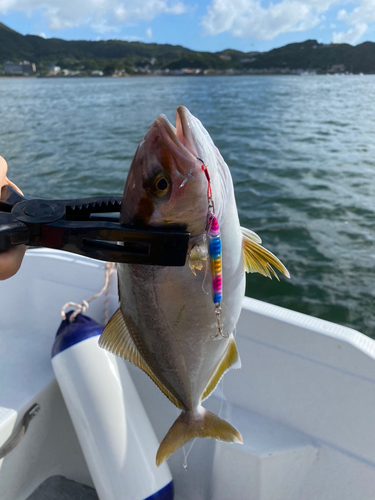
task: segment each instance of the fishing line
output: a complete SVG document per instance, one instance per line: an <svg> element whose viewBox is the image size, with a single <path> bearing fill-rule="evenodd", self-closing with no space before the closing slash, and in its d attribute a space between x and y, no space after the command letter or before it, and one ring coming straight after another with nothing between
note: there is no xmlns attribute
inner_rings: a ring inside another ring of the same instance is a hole
<svg viewBox="0 0 375 500"><path fill-rule="evenodd" d="M222 308L223 308L227 311L229 311L228 307L226 306L224 302L221 302L221 304Z"/></svg>
<svg viewBox="0 0 375 500"><path fill-rule="evenodd" d="M208 296L209 292L205 290L206 278L207 278L208 270L208 258L204 261L205 269L204 278L202 284L202 291L206 294L207 294ZM204 232L203 237L204 245L207 245L207 234L205 233Z"/></svg>
<svg viewBox="0 0 375 500"><path fill-rule="evenodd" d="M187 451L186 450L186 445L184 445L182 449L183 450L184 458L183 467L187 472L188 467L187 460L193 446L196 440L196 438L194 438Z"/></svg>

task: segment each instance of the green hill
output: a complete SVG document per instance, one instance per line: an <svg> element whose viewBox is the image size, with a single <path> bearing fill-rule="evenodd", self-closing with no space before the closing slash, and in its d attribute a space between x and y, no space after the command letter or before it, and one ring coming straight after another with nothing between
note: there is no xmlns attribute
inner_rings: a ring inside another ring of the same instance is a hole
<svg viewBox="0 0 375 500"><path fill-rule="evenodd" d="M89 71L99 69L110 73L117 69L125 69L129 72L133 72L138 68L150 67L150 71L161 70L175 72L184 68L192 68L219 72L232 71L242 73L270 72L277 73L285 73L298 71L337 72L347 71L355 73L375 73L375 42L366 42L356 46L345 44L320 44L315 40L291 44L266 52L252 52L246 53L229 49L215 53L193 51L180 46L121 41L117 40L99 41L68 41L56 38L48 39L33 35L22 35L0 23L0 64L7 60L16 61L27 60L36 63L39 72L44 73L51 63L67 69Z"/></svg>
<svg viewBox="0 0 375 500"><path fill-rule="evenodd" d="M326 72L335 65L341 65L345 66L345 70L354 73L375 73L375 43L371 42L366 42L356 46L352 46L348 44L320 44L315 40L309 40L302 43L295 43L264 53L259 54L254 62L249 65L253 68L276 67L280 68L285 67L292 69L316 70L317 71Z"/></svg>

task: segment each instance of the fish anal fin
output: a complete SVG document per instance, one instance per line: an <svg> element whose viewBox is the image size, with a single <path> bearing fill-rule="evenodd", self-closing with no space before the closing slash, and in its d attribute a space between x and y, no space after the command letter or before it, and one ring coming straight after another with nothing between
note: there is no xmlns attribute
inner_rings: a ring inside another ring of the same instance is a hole
<svg viewBox="0 0 375 500"><path fill-rule="evenodd" d="M99 339L99 346L115 355L127 360L145 372L153 381L171 402L180 409L184 408L183 404L165 385L155 374L146 362L133 340L132 335L132 330L137 328L126 321L120 307L111 318L103 331Z"/></svg>
<svg viewBox="0 0 375 500"><path fill-rule="evenodd" d="M241 443L243 442L242 437L238 430L230 424L216 415L208 411L201 407L198 416L194 417L190 417L186 412L182 412L170 429L160 444L156 457L156 465L159 466L172 454L189 441L197 437L206 438L210 438L222 441Z"/></svg>
<svg viewBox="0 0 375 500"><path fill-rule="evenodd" d="M240 358L237 349L236 344L234 339L232 338L224 355L217 367L215 367L214 371L210 379L203 392L201 399L202 401L206 399L214 390L224 374L227 371L231 368L241 368L241 363Z"/></svg>
<svg viewBox="0 0 375 500"><path fill-rule="evenodd" d="M272 278L272 275L279 279L274 269L275 268L287 277L290 278L288 270L277 257L258 243L254 238L249 238L248 231L241 228L243 235L243 252L244 266L247 273L252 273L257 272L267 277Z"/></svg>

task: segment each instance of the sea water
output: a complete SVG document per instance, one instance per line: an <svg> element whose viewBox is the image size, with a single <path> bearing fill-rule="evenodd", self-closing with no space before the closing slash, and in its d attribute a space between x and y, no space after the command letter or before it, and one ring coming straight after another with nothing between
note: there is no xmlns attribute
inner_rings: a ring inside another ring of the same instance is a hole
<svg viewBox="0 0 375 500"><path fill-rule="evenodd" d="M153 120L162 112L173 122L177 105L184 105L203 122L231 169L241 223L259 234L265 246L279 257L289 269L292 279L271 280L255 274L247 276L247 295L358 329L368 336L375 336L375 76L322 76L308 77L286 76L243 76L239 77L190 77L7 79L0 79L0 154L8 161L10 177L27 195L48 198L70 198L109 194L121 195L128 169L137 146Z"/></svg>

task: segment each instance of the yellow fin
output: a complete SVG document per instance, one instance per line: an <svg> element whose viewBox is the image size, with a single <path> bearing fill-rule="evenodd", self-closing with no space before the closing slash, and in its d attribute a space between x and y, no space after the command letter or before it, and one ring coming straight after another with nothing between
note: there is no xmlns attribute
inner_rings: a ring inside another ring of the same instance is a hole
<svg viewBox="0 0 375 500"><path fill-rule="evenodd" d="M172 454L189 441L197 437L210 438L223 441L239 443L243 443L242 437L238 430L230 424L216 415L208 411L201 407L198 417L189 417L187 413L182 412L167 433L160 445L156 457L156 465L159 466Z"/></svg>
<svg viewBox="0 0 375 500"><path fill-rule="evenodd" d="M205 245L194 245L191 250L188 257L188 263L191 270L194 275L196 275L196 269L198 270L202 270L203 266L203 261L207 260L208 255L207 250L207 246Z"/></svg>
<svg viewBox="0 0 375 500"><path fill-rule="evenodd" d="M243 235L244 236L253 241L256 243L262 243L262 241L260 237L254 232L253 231L248 229L241 226L241 228L240 228Z"/></svg>
<svg viewBox="0 0 375 500"><path fill-rule="evenodd" d="M205 400L213 391L216 387L225 372L231 368L241 368L241 363L237 349L236 344L234 339L232 338L224 355L224 356L217 367L215 367L214 371L206 387L203 392L201 400Z"/></svg>
<svg viewBox="0 0 375 500"><path fill-rule="evenodd" d="M143 357L133 340L132 335L138 335L136 328L130 320L126 321L120 307L111 318L103 331L99 339L99 346L120 357L129 361L144 371L175 406L183 410L184 406L177 394L173 394L171 389L167 388L165 382L161 380L153 371Z"/></svg>
<svg viewBox="0 0 375 500"><path fill-rule="evenodd" d="M241 228L243 235L243 251L244 265L246 272L257 272L267 277L272 278L271 273L278 279L279 279L273 267L274 267L287 277L290 278L289 272L286 268L276 256L256 242L255 239L248 236L248 231Z"/></svg>

